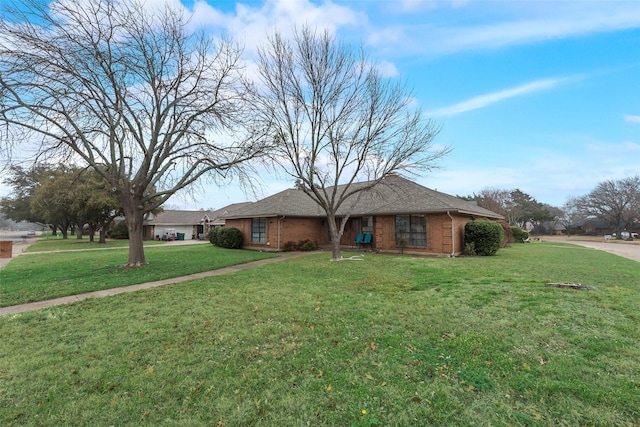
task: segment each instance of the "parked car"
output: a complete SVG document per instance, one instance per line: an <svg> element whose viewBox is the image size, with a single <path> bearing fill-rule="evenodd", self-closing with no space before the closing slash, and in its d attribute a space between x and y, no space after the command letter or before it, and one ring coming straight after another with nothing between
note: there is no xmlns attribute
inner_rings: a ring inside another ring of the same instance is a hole
<svg viewBox="0 0 640 427"><path fill-rule="evenodd" d="M35 231L31 230L27 232L27 236L32 237L33 235L34 237L36 233L35 232Z"/></svg>
<svg viewBox="0 0 640 427"><path fill-rule="evenodd" d="M626 240L627 239L634 238L638 238L638 233L632 232L634 233L631 233L627 231L622 231L621 233L621 237ZM615 237L616 235L614 232L613 236Z"/></svg>

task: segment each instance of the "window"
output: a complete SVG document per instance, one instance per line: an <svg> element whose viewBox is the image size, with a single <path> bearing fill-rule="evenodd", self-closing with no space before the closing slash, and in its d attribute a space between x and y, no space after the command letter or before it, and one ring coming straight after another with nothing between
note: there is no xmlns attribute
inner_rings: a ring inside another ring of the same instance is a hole
<svg viewBox="0 0 640 427"><path fill-rule="evenodd" d="M400 215L396 217L396 245L417 246L426 247L426 219L424 215Z"/></svg>
<svg viewBox="0 0 640 427"><path fill-rule="evenodd" d="M366 216L362 218L362 232L365 233L372 234L374 230L373 223L373 216Z"/></svg>
<svg viewBox="0 0 640 427"><path fill-rule="evenodd" d="M266 218L252 218L252 230L251 239L252 243L266 243Z"/></svg>

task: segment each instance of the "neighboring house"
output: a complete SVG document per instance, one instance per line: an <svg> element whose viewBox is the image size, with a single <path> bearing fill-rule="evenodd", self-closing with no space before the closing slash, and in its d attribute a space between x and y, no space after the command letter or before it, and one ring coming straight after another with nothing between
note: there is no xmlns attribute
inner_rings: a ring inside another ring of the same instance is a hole
<svg viewBox="0 0 640 427"><path fill-rule="evenodd" d="M572 231L576 234L581 234L597 236L602 236L615 234L608 223L597 219L587 219L573 226ZM631 230L626 229L622 223L620 226L620 230L632 233L640 233L640 223L634 223Z"/></svg>
<svg viewBox="0 0 640 427"><path fill-rule="evenodd" d="M206 239L209 231L212 227L225 225L225 217L239 208L246 206L251 203L238 203L213 211L198 211L166 210L144 221L145 230L144 235L145 240L157 240L170 238L174 239L183 234L185 240L196 239Z"/></svg>
<svg viewBox="0 0 640 427"><path fill-rule="evenodd" d="M340 244L344 246L355 246L357 235L363 233L372 235L371 248L385 252L410 252L443 255L456 255L463 252L464 225L471 219L504 219L501 215L477 206L474 202L470 202L427 188L409 180L394 175L386 178L372 189L362 192L346 202L338 212L339 217L349 216ZM245 248L281 250L285 243L311 239L321 246L331 244L325 213L312 199L300 190L288 189L239 209L227 217L225 225L242 230Z"/></svg>
<svg viewBox="0 0 640 427"><path fill-rule="evenodd" d="M575 234L581 234L599 236L609 235L613 233L612 232L609 225L605 222L600 220L594 219L588 219L584 221L576 224L576 230L582 231Z"/></svg>

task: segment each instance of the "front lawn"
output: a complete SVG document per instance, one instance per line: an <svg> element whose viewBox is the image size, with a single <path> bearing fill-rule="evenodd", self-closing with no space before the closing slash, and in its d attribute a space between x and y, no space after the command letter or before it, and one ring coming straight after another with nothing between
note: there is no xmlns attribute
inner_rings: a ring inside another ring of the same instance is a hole
<svg viewBox="0 0 640 427"><path fill-rule="evenodd" d="M68 239L62 239L60 235L58 237L54 236L48 236L42 237L36 240L30 239L29 241L30 245L26 248L25 252L57 251L64 250L85 250L100 249L123 248L128 248L129 241L125 239L107 239L105 243L99 243L99 237L95 235L94 242L90 241L88 236L85 236L81 239L77 239L75 235L70 235ZM171 242L157 241L152 240L143 242L145 246L165 245L169 245Z"/></svg>
<svg viewBox="0 0 640 427"><path fill-rule="evenodd" d="M38 311L0 318L0 425L230 426L350 426L477 425L516 426L581 425L632 426L640 424L640 264L604 252L553 243L534 243L501 250L496 257L435 259L366 254L363 261L330 262L326 252L230 274ZM589 291L544 287L547 282L583 283L597 288Z"/></svg>
<svg viewBox="0 0 640 427"><path fill-rule="evenodd" d="M131 269L124 266L127 260L128 249L96 250L21 255L13 260L0 271L0 306L8 306L94 291L119 287L182 276L248 262L278 255L258 252L237 250L233 251L221 249L209 244L196 244L194 245L169 245L153 246L145 249L145 256L150 265L137 269ZM68 243L66 247L73 247L73 243Z"/></svg>

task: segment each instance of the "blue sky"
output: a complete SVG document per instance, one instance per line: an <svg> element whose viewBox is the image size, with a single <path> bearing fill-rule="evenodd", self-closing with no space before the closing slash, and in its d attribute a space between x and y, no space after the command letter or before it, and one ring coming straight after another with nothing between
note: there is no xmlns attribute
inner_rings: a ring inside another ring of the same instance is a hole
<svg viewBox="0 0 640 427"><path fill-rule="evenodd" d="M640 1L332 1L277 0L236 2L211 0L188 4L188 8L196 12L195 20L212 28L225 30L244 43L248 59L267 34L276 29L286 33L294 26L306 23L333 30L341 40L357 45L361 43L389 77L404 79L412 89L415 99L427 115L443 126L437 142L454 150L440 162L440 168L417 179L421 184L454 195L468 195L486 188L521 189L541 202L559 207L571 197L588 193L601 181L640 174ZM228 203L256 199L230 187L218 189L211 188L198 202L170 199L179 208L221 207ZM265 178L265 195L290 187L291 179Z"/></svg>
<svg viewBox="0 0 640 427"><path fill-rule="evenodd" d="M570 197L586 194L601 181L640 174L640 1L525 1L449 0L339 1L277 0L255 1L184 1L181 5L194 14L193 25L205 25L211 31L228 33L245 46L246 59L250 63L257 48L275 28L286 35L296 25L308 24L333 31L338 38L355 46L362 44L388 77L404 79L413 90L413 98L426 114L443 126L437 142L454 150L439 163L440 168L418 178L418 183L454 195L468 195L486 188L521 189L541 202L561 206ZM219 208L231 203L253 200L293 186L290 178L263 175L263 191L257 195L244 193L234 184L208 188L193 200L176 196L169 200L170 207L184 209Z"/></svg>

